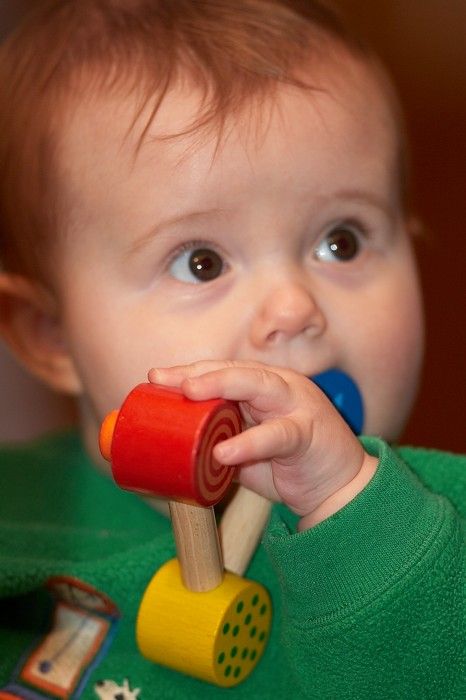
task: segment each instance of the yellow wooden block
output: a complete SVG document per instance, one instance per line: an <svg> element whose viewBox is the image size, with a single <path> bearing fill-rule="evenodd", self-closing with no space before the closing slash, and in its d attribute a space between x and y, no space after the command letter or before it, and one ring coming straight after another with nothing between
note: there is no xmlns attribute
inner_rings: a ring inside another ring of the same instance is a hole
<svg viewBox="0 0 466 700"><path fill-rule="evenodd" d="M271 626L271 601L268 593L262 585L227 572L221 584L209 592L194 592L187 590L181 579L178 561L174 559L168 562L155 574L144 594L139 610L136 629L137 642L141 652L144 656L157 663L220 686L229 687L236 685L246 678L257 664L265 648Z"/></svg>

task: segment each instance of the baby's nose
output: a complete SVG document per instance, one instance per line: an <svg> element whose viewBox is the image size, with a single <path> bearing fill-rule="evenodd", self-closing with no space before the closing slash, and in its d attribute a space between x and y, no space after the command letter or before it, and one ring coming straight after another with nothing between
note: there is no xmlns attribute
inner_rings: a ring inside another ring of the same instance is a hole
<svg viewBox="0 0 466 700"><path fill-rule="evenodd" d="M259 304L251 325L251 341L257 348L279 343L290 339L301 334L305 334L310 337L316 337L324 331L326 326L326 321L314 294L302 283L298 281L288 280L276 284L270 292L266 293Z"/></svg>

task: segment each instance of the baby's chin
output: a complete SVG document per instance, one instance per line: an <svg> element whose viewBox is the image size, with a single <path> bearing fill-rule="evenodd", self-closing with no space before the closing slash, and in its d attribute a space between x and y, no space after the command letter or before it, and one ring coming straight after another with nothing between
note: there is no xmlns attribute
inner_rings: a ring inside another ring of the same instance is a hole
<svg viewBox="0 0 466 700"><path fill-rule="evenodd" d="M409 411L407 410L401 414L400 412L396 413L388 411L384 412L382 411L378 412L377 416L371 416L369 409L362 434L379 437L389 443L394 443L398 442L403 433L409 418Z"/></svg>
<svg viewBox="0 0 466 700"><path fill-rule="evenodd" d="M167 517L171 516L170 515L169 506L167 501L158 498L152 497L142 497L145 502L157 512Z"/></svg>
<svg viewBox="0 0 466 700"><path fill-rule="evenodd" d="M402 437L411 415L418 394L419 382L419 372L413 367L411 372L407 377L405 372L403 377L393 375L384 377L373 377L370 383L366 376L362 391L365 411L363 434L380 437L390 443L397 443Z"/></svg>

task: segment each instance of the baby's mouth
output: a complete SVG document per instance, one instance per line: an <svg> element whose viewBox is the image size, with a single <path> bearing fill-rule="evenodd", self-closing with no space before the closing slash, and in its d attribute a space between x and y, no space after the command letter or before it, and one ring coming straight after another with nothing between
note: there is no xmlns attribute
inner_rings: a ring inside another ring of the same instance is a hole
<svg viewBox="0 0 466 700"><path fill-rule="evenodd" d="M333 368L313 376L310 378L325 394L330 400L343 418L344 418L355 434L359 435L362 432L364 423L364 408L362 396L356 383L348 374L337 368Z"/></svg>

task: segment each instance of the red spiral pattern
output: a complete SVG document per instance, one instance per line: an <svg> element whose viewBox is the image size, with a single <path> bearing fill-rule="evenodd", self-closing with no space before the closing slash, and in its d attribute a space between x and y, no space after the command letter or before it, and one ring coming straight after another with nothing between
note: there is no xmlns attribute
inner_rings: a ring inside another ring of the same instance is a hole
<svg viewBox="0 0 466 700"><path fill-rule="evenodd" d="M196 489L204 503L217 503L223 496L227 490L234 476L234 468L220 464L213 456L212 452L216 444L241 432L241 419L238 411L235 407L226 405L221 408L212 416L199 444L196 459Z"/></svg>

